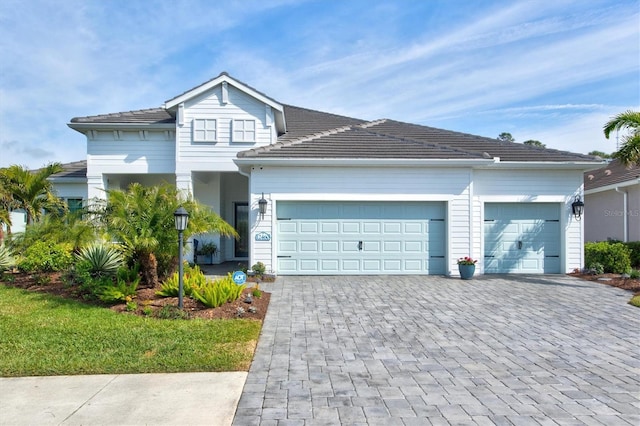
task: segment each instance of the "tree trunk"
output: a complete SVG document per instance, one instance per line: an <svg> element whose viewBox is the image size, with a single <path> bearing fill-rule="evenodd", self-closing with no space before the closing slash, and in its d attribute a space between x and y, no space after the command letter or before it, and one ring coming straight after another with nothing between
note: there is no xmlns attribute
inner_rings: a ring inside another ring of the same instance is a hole
<svg viewBox="0 0 640 426"><path fill-rule="evenodd" d="M140 253L140 262L142 277L143 285L146 287L153 288L157 286L159 282L158 279L158 267L157 260L154 253Z"/></svg>

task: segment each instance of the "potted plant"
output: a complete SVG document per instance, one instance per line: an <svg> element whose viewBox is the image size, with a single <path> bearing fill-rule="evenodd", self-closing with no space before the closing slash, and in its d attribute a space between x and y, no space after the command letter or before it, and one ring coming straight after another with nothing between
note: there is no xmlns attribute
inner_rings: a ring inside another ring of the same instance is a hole
<svg viewBox="0 0 640 426"><path fill-rule="evenodd" d="M208 256L208 263L211 264L213 263L213 257L216 256L217 252L217 245L212 242L204 242L198 249L197 255Z"/></svg>
<svg viewBox="0 0 640 426"><path fill-rule="evenodd" d="M475 265L478 261L467 256L462 258L458 259L457 263L461 279L468 280L472 279L475 271Z"/></svg>

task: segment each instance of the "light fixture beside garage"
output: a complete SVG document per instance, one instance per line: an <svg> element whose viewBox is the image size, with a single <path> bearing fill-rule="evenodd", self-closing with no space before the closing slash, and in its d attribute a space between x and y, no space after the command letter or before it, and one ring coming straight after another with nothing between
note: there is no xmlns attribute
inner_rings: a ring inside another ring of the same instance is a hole
<svg viewBox="0 0 640 426"><path fill-rule="evenodd" d="M584 211L584 203L580 198L580 196L576 196L574 202L571 204L572 208L572 212L576 220L580 220L582 215Z"/></svg>
<svg viewBox="0 0 640 426"><path fill-rule="evenodd" d="M262 195L258 202L260 218L263 219L267 211L267 207L268 203L266 199L264 197L264 193L262 193Z"/></svg>

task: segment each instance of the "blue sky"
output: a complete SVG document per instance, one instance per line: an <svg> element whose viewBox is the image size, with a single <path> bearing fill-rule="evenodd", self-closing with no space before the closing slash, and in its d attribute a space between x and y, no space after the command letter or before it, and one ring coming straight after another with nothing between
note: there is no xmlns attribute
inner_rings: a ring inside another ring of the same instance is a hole
<svg viewBox="0 0 640 426"><path fill-rule="evenodd" d="M74 117L154 107L224 71L281 102L365 119L388 118L491 137L509 131L519 143L534 138L553 148L585 153L595 149L612 153L616 148L615 140L605 140L601 128L611 116L628 109L640 109L640 0L468 1L451 0L407 1L309 1L265 0L260 1L28 0L5 0L0 3L0 168L15 163L35 168L52 161L69 162L85 158L85 137L65 126Z"/></svg>

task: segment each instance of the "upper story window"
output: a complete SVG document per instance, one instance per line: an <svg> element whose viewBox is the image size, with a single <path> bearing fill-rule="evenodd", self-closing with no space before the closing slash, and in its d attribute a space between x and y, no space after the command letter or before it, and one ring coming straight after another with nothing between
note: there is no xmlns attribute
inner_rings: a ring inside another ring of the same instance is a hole
<svg viewBox="0 0 640 426"><path fill-rule="evenodd" d="M233 142L255 142L256 137L255 124L255 120L233 120Z"/></svg>
<svg viewBox="0 0 640 426"><path fill-rule="evenodd" d="M193 119L193 142L216 142L216 119Z"/></svg>

